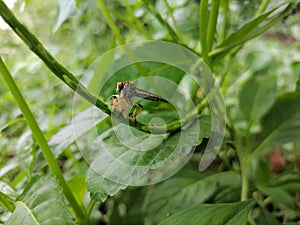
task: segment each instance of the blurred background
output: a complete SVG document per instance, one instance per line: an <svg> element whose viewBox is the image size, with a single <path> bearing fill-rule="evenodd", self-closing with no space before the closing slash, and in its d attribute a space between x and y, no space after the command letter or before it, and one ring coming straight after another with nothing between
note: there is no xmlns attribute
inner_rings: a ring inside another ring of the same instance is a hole
<svg viewBox="0 0 300 225"><path fill-rule="evenodd" d="M256 37L246 33L235 38L244 41L226 51L224 55L216 53L228 37L249 21L254 21L262 1L235 0L221 2L221 9L216 21L216 31L207 44L209 49L205 59L222 89L227 109L227 127L224 145L213 167L214 172L239 170L239 162L235 147L236 136L242 143L248 136L255 145L262 136L262 118L269 113L278 96L282 96L288 93L299 91L300 57L300 15L298 5L288 15L279 19L268 27L261 27L262 31ZM95 60L104 53L121 44L144 40L166 40L186 47L205 58L203 40L201 43L200 14L200 1L194 0L125 0L99 1L104 3L105 7L101 9L95 0L79 1L67 1L11 0L6 2L19 20L34 34L56 59L79 79ZM45 134L49 138L71 121L74 92L59 80L7 25L1 20L0 25L0 54L13 76ZM17 155L18 149L33 149L33 141L28 136L29 129L11 94L0 77L0 172L2 179L16 189L22 190L27 177L37 166L33 161L36 156L28 152L22 151ZM295 120L293 134L299 138L274 146L261 154L268 168L268 179L278 178L283 174L299 173L300 165L300 143L299 120ZM273 215L277 222L300 221L299 209L300 205L299 186L300 178L296 175L290 197L294 206L290 210L288 201L283 207L269 200L266 207ZM70 146L58 159L66 177L70 179L73 175L84 174L88 167L76 146ZM251 89L260 84L263 92L255 97L265 97L254 103L267 108L249 112L252 102ZM111 210L112 217L117 221L124 215L116 210L118 202L104 204L106 209ZM128 189L119 199L127 203L134 199L134 194L145 190ZM196 153L189 166L195 168L195 161L199 159L202 146L198 146ZM256 214L257 224L264 224L263 216L268 214L264 211ZM288 1L278 1L267 4L266 12L280 4ZM160 221L161 217L155 218L150 222L152 213L146 216L149 225ZM116 27L115 31L105 16L106 11ZM250 189L259 183L254 174ZM213 202L217 202L218 195L207 199ZM234 197L229 201L238 200L240 192ZM163 72L172 73L172 68ZM126 218L133 223L126 213ZM278 13L275 9L272 15ZM110 104L106 96L105 101ZM283 115L277 114L279 119ZM138 221L144 220L141 216Z"/></svg>

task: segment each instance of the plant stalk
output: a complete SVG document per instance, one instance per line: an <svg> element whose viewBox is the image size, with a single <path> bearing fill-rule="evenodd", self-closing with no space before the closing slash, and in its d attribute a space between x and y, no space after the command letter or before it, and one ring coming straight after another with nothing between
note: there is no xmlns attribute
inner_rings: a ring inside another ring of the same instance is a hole
<svg viewBox="0 0 300 225"><path fill-rule="evenodd" d="M210 52L212 50L213 44L215 37L217 21L218 17L220 2L220 0L213 0L211 4L211 9L209 17L207 33L206 41L207 47L208 52Z"/></svg>
<svg viewBox="0 0 300 225"><path fill-rule="evenodd" d="M109 11L105 5L103 1L104 0L97 0L97 5L108 24L115 36L119 43L122 45L126 44L125 40L120 32L118 28L115 24L112 18L109 13Z"/></svg>
<svg viewBox="0 0 300 225"><path fill-rule="evenodd" d="M264 11L267 7L270 1L271 0L263 0L260 5L256 13L256 17L257 16L264 12Z"/></svg>
<svg viewBox="0 0 300 225"><path fill-rule="evenodd" d="M32 51L39 57L54 74L66 84L74 91L78 93L90 103L96 106L104 112L110 115L111 112L107 104L92 94L77 80L75 76L59 63L47 50L40 42L24 25L19 22L15 16L2 0L0 0L0 14L5 21L13 30L25 43L29 48Z"/></svg>
<svg viewBox="0 0 300 225"><path fill-rule="evenodd" d="M0 56L0 73L11 92L13 96L29 126L32 132L32 133L40 147L49 167L58 180L63 189L64 194L81 222L84 222L87 218L85 210L80 206L73 194L65 179L47 142L44 135L39 126L28 106L24 98L16 84L12 76L5 65L3 61Z"/></svg>
<svg viewBox="0 0 300 225"><path fill-rule="evenodd" d="M15 208L14 204L11 202L14 202L10 199L8 199L8 198L5 194L0 191L0 204L3 208L9 210L7 211L13 212Z"/></svg>
<svg viewBox="0 0 300 225"><path fill-rule="evenodd" d="M200 28L200 37L201 51L203 59L207 64L208 62L208 48L206 44L207 25L208 11L208 0L201 0L200 5L200 19L199 24Z"/></svg>

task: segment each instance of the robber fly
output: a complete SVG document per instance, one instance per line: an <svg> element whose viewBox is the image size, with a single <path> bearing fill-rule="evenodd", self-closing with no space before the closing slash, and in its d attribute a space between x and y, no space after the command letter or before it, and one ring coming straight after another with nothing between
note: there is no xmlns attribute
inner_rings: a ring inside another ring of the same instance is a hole
<svg viewBox="0 0 300 225"><path fill-rule="evenodd" d="M112 98L113 113L117 112L119 113L126 119L129 117L133 118L136 124L136 116L142 111L143 107L142 105L138 103L134 103L132 100L133 97L136 97L151 100L153 101L168 102L168 101L161 97L154 94L141 89L137 88L133 82L129 81L124 81L126 82L117 82L116 85L116 89L117 95L113 95ZM131 108L134 108L133 112L131 112Z"/></svg>

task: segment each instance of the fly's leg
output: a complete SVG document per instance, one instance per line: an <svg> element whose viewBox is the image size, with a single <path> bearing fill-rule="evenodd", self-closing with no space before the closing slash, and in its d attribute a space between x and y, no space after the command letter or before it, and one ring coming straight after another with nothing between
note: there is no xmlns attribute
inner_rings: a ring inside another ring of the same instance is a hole
<svg viewBox="0 0 300 225"><path fill-rule="evenodd" d="M133 118L134 120L135 125L137 124L136 117L143 109L143 106L141 104L137 103L133 103L132 108L134 108L134 109L133 111L129 113L130 118Z"/></svg>

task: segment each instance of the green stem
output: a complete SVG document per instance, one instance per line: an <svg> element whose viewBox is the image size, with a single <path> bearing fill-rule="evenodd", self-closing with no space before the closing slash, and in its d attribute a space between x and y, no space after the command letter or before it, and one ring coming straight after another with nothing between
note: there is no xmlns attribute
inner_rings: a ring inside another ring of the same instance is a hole
<svg viewBox="0 0 300 225"><path fill-rule="evenodd" d="M247 220L249 224L250 225L257 225L253 218L249 215L251 214L248 215L248 220Z"/></svg>
<svg viewBox="0 0 300 225"><path fill-rule="evenodd" d="M180 39L176 33L172 28L167 22L168 21L164 20L160 14L153 5L153 4L148 1L150 0L142 0L142 1L150 12L151 12L160 23L161 25L167 29L170 35L173 40L174 41L179 44L183 44Z"/></svg>
<svg viewBox="0 0 300 225"><path fill-rule="evenodd" d="M0 205L5 209L11 212L13 212L15 208L14 203L13 205L13 200L11 199L9 199L9 197L0 191Z"/></svg>
<svg viewBox="0 0 300 225"><path fill-rule="evenodd" d="M90 216L94 207L96 203L92 198L87 208L87 212L88 216Z"/></svg>
<svg viewBox="0 0 300 225"><path fill-rule="evenodd" d="M248 199L249 183L247 173L248 167L245 159L243 158L241 159L240 157L241 169L241 177L242 181L241 196L241 201L244 201Z"/></svg>
<svg viewBox="0 0 300 225"><path fill-rule="evenodd" d="M241 181L242 179L241 186L241 201L244 201L248 199L248 193L249 185L247 173L248 168L248 164L246 158L246 153L244 145L242 144L242 140L240 139L240 135L236 135L235 133L235 139L237 144L237 148L236 149L239 160L241 173Z"/></svg>
<svg viewBox="0 0 300 225"><path fill-rule="evenodd" d="M248 199L249 183L247 175L247 171L249 166L248 156L251 154L252 146L252 139L251 130L252 122L249 122L244 136L245 136L245 145L243 153L241 158L240 159L241 164L242 182L241 201L244 201Z"/></svg>
<svg viewBox="0 0 300 225"><path fill-rule="evenodd" d="M245 152L243 144L239 134L237 132L234 126L234 122L228 115L228 122L229 120L230 124L233 124L231 128L231 134L236 144L236 150L239 161L240 166L241 180L241 201L247 200L248 196L248 190L249 186L247 172L248 168L248 164L246 160L245 159Z"/></svg>
<svg viewBox="0 0 300 225"><path fill-rule="evenodd" d="M45 158L49 167L58 180L63 189L64 194L72 207L76 213L76 214L82 223L87 219L86 213L83 208L81 208L79 204L76 200L71 190L67 184L62 173L48 144L38 124L28 106L20 91L17 86L12 76L6 67L0 56L0 72L4 80L11 92L29 126L32 131L33 135L38 143Z"/></svg>
<svg viewBox="0 0 300 225"><path fill-rule="evenodd" d="M14 31L25 43L46 65L53 73L73 90L78 93L84 98L92 104L96 106L104 112L110 114L110 110L107 104L106 104L98 98L86 90L86 88L77 80L75 76L71 73L56 60L46 49L40 42L25 26L20 23L11 11L5 4L2 0L0 0L0 14L5 21Z"/></svg>
<svg viewBox="0 0 300 225"><path fill-rule="evenodd" d="M211 2L211 9L209 17L208 27L207 31L207 35L206 39L208 52L210 52L212 49L213 44L215 37L216 28L218 15L219 11L220 0L215 0Z"/></svg>
<svg viewBox="0 0 300 225"><path fill-rule="evenodd" d="M206 42L207 27L208 9L208 0L201 0L200 5L200 23L199 21L200 27L200 38L201 50L203 59L207 64L208 62L208 48Z"/></svg>
<svg viewBox="0 0 300 225"><path fill-rule="evenodd" d="M271 0L263 0L260 5L256 13L256 17L257 16L264 12L268 5L270 1Z"/></svg>
<svg viewBox="0 0 300 225"><path fill-rule="evenodd" d="M174 27L176 31L176 33L181 41L183 38L181 36L180 30L176 20L175 19L173 15L173 9L169 4L167 0L164 0L164 4L166 5L167 9L173 23Z"/></svg>
<svg viewBox="0 0 300 225"><path fill-rule="evenodd" d="M125 21L129 21L129 23L128 25L133 28L136 27L140 33L141 33L148 39L153 39L152 36L152 34L146 30L143 23L140 19L136 17L132 8L128 2L128 0L125 0L124 2L127 12L128 10L129 18L126 18L122 17L122 20ZM113 13L116 13L116 11L113 11Z"/></svg>
<svg viewBox="0 0 300 225"><path fill-rule="evenodd" d="M105 5L103 1L104 0L97 0L97 3L98 7L103 15L108 24L115 36L119 43L122 45L126 44L125 40L122 35L118 28L115 24L109 12L109 11Z"/></svg>
<svg viewBox="0 0 300 225"><path fill-rule="evenodd" d="M229 5L228 0L223 0L225 1L221 1L221 5L223 18L221 22L221 29L219 37L218 43L222 43L225 39L227 34L226 31L227 33L228 16L228 7L229 9L228 3Z"/></svg>
<svg viewBox="0 0 300 225"><path fill-rule="evenodd" d="M128 56L132 61L132 62L136 62L138 61L134 55L126 45L126 42L118 28L115 24L109 12L109 11L102 0L97 0L97 5L104 17L112 31L121 45L123 45L124 50ZM142 75L146 76L148 73L140 63L135 63L135 65Z"/></svg>

